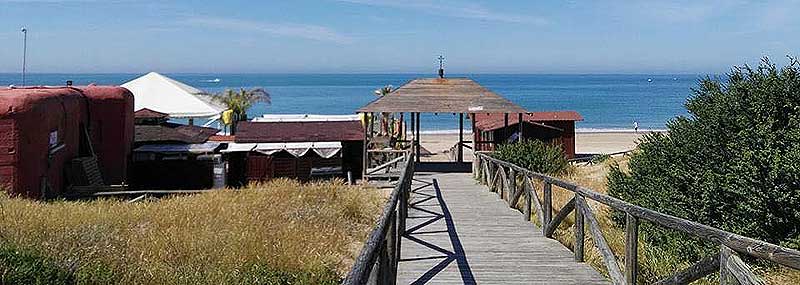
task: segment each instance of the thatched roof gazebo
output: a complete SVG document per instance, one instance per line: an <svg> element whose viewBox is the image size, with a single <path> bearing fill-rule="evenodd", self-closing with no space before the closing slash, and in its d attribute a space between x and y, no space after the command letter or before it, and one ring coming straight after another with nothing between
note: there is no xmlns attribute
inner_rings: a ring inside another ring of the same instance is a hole
<svg viewBox="0 0 800 285"><path fill-rule="evenodd" d="M357 111L361 113L401 113L411 113L411 128L413 135L411 142L419 163L420 143L420 113L459 113L459 139L457 151L457 162L463 162L463 147L473 148L465 144L467 143L475 144L484 142L464 141L463 137L464 119L464 114L484 113L489 114L504 114L507 122L509 114L516 114L520 117L528 111L468 78L445 78L440 70L440 78L425 78L415 79L388 94L378 98ZM473 121L473 135L475 125L474 116L469 116ZM371 136L367 135L369 141Z"/></svg>

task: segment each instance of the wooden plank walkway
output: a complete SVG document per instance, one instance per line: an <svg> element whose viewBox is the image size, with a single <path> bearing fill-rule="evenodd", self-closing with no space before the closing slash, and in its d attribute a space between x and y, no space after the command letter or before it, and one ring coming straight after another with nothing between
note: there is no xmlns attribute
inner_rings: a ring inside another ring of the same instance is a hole
<svg viewBox="0 0 800 285"><path fill-rule="evenodd" d="M607 280L587 264L575 262L572 252L555 240L545 238L535 225L525 220L520 212L509 208L497 195L475 181L469 173L416 173L410 201L406 235L402 238L401 257L399 264L397 284L609 284Z"/></svg>

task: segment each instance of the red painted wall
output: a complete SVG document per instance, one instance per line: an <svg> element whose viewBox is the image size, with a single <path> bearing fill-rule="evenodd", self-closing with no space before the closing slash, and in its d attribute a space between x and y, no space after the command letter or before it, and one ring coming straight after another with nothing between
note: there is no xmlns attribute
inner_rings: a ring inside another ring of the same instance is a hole
<svg viewBox="0 0 800 285"><path fill-rule="evenodd" d="M126 89L117 87L55 88L37 87L33 88L0 89L0 184L13 195L18 195L30 198L41 198L54 197L64 193L65 186L65 167L69 161L79 155L79 148L82 132L81 125L89 125L90 132L104 177L111 182L118 181L125 178L133 133L133 96ZM49 143L51 132L57 132L57 147L51 147ZM42 191L43 185L47 185L48 191Z"/></svg>
<svg viewBox="0 0 800 285"><path fill-rule="evenodd" d="M105 182L109 184L119 184L127 180L128 169L134 138L134 117L133 113L134 99L133 95L126 89L118 87L98 86L80 87L89 99L88 110L88 118L91 122L89 128L92 141Z"/></svg>

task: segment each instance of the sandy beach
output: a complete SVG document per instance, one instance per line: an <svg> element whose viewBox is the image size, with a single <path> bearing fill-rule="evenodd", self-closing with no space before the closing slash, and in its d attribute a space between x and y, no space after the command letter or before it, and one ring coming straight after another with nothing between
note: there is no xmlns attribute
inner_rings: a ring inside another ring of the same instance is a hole
<svg viewBox="0 0 800 285"><path fill-rule="evenodd" d="M646 132L632 133L634 132L576 132L576 154L589 154L612 153L630 150L635 148L639 140ZM451 155L450 150L458 140L458 134L427 134L423 133L421 136L421 145L433 154L422 159L426 161L443 161L452 160L453 155ZM464 148L465 160L469 161L472 154L471 150ZM471 140L471 135L465 133L465 140Z"/></svg>

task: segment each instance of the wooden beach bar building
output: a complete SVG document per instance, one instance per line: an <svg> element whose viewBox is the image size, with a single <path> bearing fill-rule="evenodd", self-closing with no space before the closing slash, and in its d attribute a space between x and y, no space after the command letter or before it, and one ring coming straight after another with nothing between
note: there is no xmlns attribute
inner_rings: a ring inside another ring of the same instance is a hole
<svg viewBox="0 0 800 285"><path fill-rule="evenodd" d="M503 115L476 113L474 140L483 141L492 141L497 143L477 145L476 151L493 151L497 145L509 142L518 141L520 138L524 140L536 139L551 144L560 146L568 159L575 158L575 122L584 120L582 116L574 111L555 111L551 112L534 112L526 114L522 117L523 126L518 125L520 121L518 117L513 117L507 122Z"/></svg>
<svg viewBox="0 0 800 285"><path fill-rule="evenodd" d="M228 148L221 151L226 154L229 165L229 185L235 186L282 177L303 180L307 180L328 177L339 177L353 179L360 178L362 157L361 156L364 143L364 130L357 115L319 115L291 114L289 115L265 115L246 122L239 122L233 143L228 144Z"/></svg>
<svg viewBox="0 0 800 285"><path fill-rule="evenodd" d="M386 113L399 113L403 118L407 112L410 119L410 129L413 135L411 139L401 141L409 146L411 151L415 152L417 162L420 162L420 113L447 113L458 114L459 138L456 148L456 162L464 162L464 148L474 149L473 146L491 142L465 140L464 135L465 118L471 118L474 129L475 123L473 114L493 114L504 118L504 122L508 122L509 115L521 119L528 111L468 78L445 78L440 69L440 77L415 79L388 94L381 97L361 108L357 112L367 114L366 118L376 118L375 114ZM369 156L386 150L370 149L370 140L376 138L370 128L365 128L368 142L365 147L365 169L370 167Z"/></svg>

